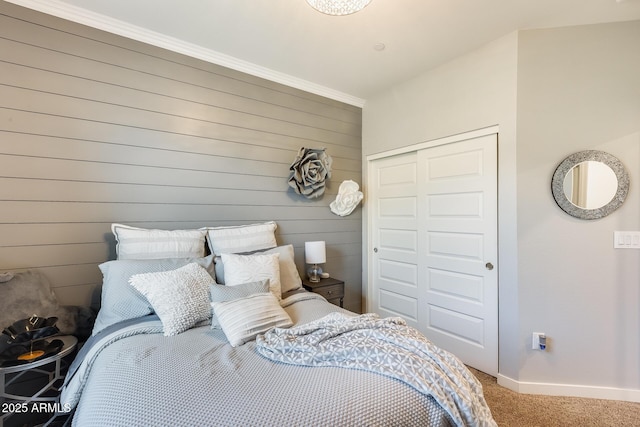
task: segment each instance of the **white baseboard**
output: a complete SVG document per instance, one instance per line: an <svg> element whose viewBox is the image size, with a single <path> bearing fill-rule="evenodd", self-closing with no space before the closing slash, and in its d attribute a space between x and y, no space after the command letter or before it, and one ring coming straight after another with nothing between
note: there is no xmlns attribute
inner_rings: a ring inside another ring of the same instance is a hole
<svg viewBox="0 0 640 427"><path fill-rule="evenodd" d="M626 389L607 387L592 386L565 384L522 382L517 381L505 376L498 374L497 380L498 384L513 391L524 394L531 394L557 396L582 397L589 398L624 401L635 402L640 402L640 390L632 389Z"/></svg>

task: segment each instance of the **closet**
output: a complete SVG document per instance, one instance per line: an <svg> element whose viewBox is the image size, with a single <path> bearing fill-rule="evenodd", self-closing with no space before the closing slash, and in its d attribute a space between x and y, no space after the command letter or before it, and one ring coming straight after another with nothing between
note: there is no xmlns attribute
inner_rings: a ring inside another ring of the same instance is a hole
<svg viewBox="0 0 640 427"><path fill-rule="evenodd" d="M492 375L498 373L497 153L497 133L467 139L436 141L411 151L382 154L369 159L369 199L368 310L384 316L401 316L412 326L418 329L437 345L457 355L467 364Z"/></svg>

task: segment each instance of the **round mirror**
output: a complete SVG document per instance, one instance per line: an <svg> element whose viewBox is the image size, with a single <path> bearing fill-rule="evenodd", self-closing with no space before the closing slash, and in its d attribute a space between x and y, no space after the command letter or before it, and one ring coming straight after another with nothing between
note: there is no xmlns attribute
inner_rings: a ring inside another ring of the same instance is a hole
<svg viewBox="0 0 640 427"><path fill-rule="evenodd" d="M620 161L612 155L601 151L590 150L573 154L565 159L557 168L552 179L552 191L557 204L567 213L580 219L597 219L606 216L622 205L628 192L629 179L626 170Z"/></svg>
<svg viewBox="0 0 640 427"><path fill-rule="evenodd" d="M564 178L563 188L565 197L573 204L579 208L588 209L598 209L608 204L617 193L618 182L614 171L604 163L593 161L586 161L573 166L567 173Z"/></svg>

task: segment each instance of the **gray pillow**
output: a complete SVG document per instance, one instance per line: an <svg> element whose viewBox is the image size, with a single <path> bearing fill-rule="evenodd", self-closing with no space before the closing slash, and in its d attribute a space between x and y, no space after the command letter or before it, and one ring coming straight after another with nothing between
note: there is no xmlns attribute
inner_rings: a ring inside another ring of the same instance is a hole
<svg viewBox="0 0 640 427"><path fill-rule="evenodd" d="M269 279L259 281L246 283L232 286L228 286L216 284L210 285L211 303L220 302L225 302L247 297L257 293L265 293L269 292ZM211 329L220 329L220 325L214 313L212 313Z"/></svg>
<svg viewBox="0 0 640 427"><path fill-rule="evenodd" d="M136 274L161 272L174 270L194 262L205 268L211 277L215 279L212 255L202 258L181 258L145 260L121 260L109 261L99 265L103 278L101 306L96 319L92 334L93 336L106 327L121 321L145 316L154 312L152 306L144 296L129 284L129 279Z"/></svg>

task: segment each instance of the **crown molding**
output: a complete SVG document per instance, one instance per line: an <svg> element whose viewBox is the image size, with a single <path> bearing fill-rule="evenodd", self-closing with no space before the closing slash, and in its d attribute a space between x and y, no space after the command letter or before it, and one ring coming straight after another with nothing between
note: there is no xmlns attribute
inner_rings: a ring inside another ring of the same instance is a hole
<svg viewBox="0 0 640 427"><path fill-rule="evenodd" d="M56 0L5 0L5 1L34 10L121 36L192 57L272 81L361 108L364 106L365 100L318 84L283 73L206 48L171 37L97 13Z"/></svg>

